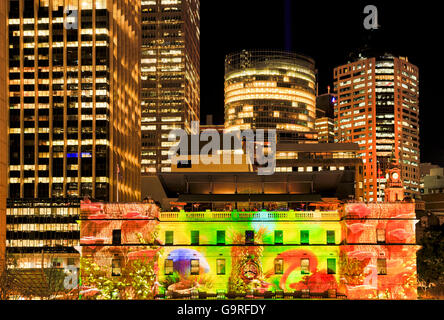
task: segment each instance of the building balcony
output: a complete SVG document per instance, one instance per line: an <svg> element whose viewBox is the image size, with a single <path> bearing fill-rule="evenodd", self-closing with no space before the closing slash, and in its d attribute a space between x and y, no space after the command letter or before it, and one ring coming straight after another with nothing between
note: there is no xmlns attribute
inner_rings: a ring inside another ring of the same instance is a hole
<svg viewBox="0 0 444 320"><path fill-rule="evenodd" d="M231 211L226 211L216 212L208 210L204 212L186 212L182 210L178 212L161 212L159 215L159 221L249 221L253 220L262 221L305 221L309 220L316 221L340 221L341 217L339 211L295 211L291 210L287 211L261 211L257 212Z"/></svg>

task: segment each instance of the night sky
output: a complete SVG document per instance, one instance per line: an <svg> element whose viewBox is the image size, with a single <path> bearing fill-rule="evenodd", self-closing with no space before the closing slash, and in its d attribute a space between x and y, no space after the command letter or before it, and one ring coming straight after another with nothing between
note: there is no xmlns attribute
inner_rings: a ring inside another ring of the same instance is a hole
<svg viewBox="0 0 444 320"><path fill-rule="evenodd" d="M281 0L202 0L201 6L201 118L204 124L207 114L214 114L214 123L223 125L224 111L223 105L224 97L224 59L226 54L244 49L274 49L285 50L289 45L292 51L310 56L316 61L320 94L326 93L328 84L332 86L333 68L346 62L349 54L365 44L390 52L398 56L407 56L410 62L418 66L420 70L420 106L421 162L429 162L444 166L444 115L443 90L438 75L444 76L443 50L439 48L443 41L443 23L440 10L429 2L383 1L315 1ZM363 28L364 8L368 4L376 5L378 9L379 30L370 33Z"/></svg>

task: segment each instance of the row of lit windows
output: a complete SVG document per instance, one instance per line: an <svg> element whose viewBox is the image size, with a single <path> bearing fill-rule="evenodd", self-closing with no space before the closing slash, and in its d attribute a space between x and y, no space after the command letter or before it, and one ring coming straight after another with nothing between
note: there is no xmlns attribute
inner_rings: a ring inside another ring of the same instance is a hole
<svg viewBox="0 0 444 320"><path fill-rule="evenodd" d="M217 275L226 275L226 259L222 258L218 258L216 261L216 271ZM190 275L199 275L200 271L200 259L189 259L190 267ZM285 270L284 259L276 258L274 261L274 274L283 274ZM301 274L304 275L310 274L310 258L301 258L300 263ZM336 258L326 258L327 266L327 274L336 274ZM174 270L174 264L172 259L167 258L164 263L164 274L169 275L173 274ZM381 270L385 273L377 273L380 274L386 274L386 270ZM116 265L121 266L116 260ZM114 274L114 270L112 275L121 275L119 274Z"/></svg>
<svg viewBox="0 0 444 320"><path fill-rule="evenodd" d="M216 238L215 245L226 245L226 232L223 230L216 230ZM245 236L244 240L247 245L255 245L255 230L245 230ZM310 230L300 230L300 244L305 245L310 244ZM200 232L196 230L192 230L190 233L190 245L200 245ZM122 245L121 230L115 229L112 233L112 245ZM284 232L281 230L275 230L274 235L274 244L279 245L284 245ZM335 231L333 230L326 230L326 245L332 245L336 244ZM175 245L174 236L174 231L165 231L165 245Z"/></svg>
<svg viewBox="0 0 444 320"><path fill-rule="evenodd" d="M6 239L6 246L10 248L13 247L19 248L22 247L42 247L47 246L51 247L58 246L73 247L79 245L79 240L73 239Z"/></svg>
<svg viewBox="0 0 444 320"><path fill-rule="evenodd" d="M29 208L26 207L22 208L7 208L7 215L16 216L73 216L78 216L79 214L80 208L44 208L46 207L38 208Z"/></svg>
<svg viewBox="0 0 444 320"><path fill-rule="evenodd" d="M51 224L43 223L38 223L36 224L29 223L25 224L7 224L7 231L15 231L13 232L24 231L28 232L35 231L37 232L54 231L66 232L71 231L79 231L79 225L76 223L49 223Z"/></svg>

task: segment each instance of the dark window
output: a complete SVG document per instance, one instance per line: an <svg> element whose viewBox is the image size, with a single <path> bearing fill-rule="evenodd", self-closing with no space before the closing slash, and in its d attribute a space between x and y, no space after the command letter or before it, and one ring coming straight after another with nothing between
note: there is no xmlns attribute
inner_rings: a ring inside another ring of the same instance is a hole
<svg viewBox="0 0 444 320"><path fill-rule="evenodd" d="M225 245L225 231L218 230L217 233L217 245Z"/></svg>
<svg viewBox="0 0 444 320"><path fill-rule="evenodd" d="M327 233L327 244L335 244L335 231L333 230L328 230Z"/></svg>
<svg viewBox="0 0 444 320"><path fill-rule="evenodd" d="M275 230L275 244L283 244L283 231L281 230Z"/></svg>
<svg viewBox="0 0 444 320"><path fill-rule="evenodd" d="M191 231L191 245L199 245L199 231Z"/></svg>
<svg viewBox="0 0 444 320"><path fill-rule="evenodd" d="M332 258L328 258L327 261L327 273L330 274L336 274L336 259Z"/></svg>
<svg viewBox="0 0 444 320"><path fill-rule="evenodd" d="M173 245L174 241L174 237L173 239L174 234L173 231L165 231L165 244L168 245Z"/></svg>
<svg viewBox="0 0 444 320"><path fill-rule="evenodd" d="M115 245L120 245L121 243L121 230L113 230L112 239L112 244Z"/></svg>
<svg viewBox="0 0 444 320"><path fill-rule="evenodd" d="M301 230L300 232L301 244L309 244L309 231L307 230Z"/></svg>
<svg viewBox="0 0 444 320"><path fill-rule="evenodd" d="M250 231L245 231L245 244L254 244L254 231L248 230Z"/></svg>

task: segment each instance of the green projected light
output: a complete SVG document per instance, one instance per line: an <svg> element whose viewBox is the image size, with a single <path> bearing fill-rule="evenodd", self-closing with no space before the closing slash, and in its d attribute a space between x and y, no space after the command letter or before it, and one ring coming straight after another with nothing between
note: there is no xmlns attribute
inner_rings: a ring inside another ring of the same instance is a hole
<svg viewBox="0 0 444 320"><path fill-rule="evenodd" d="M321 296L334 298L340 295L353 299L373 299L380 298L409 299L416 298L416 249L414 234L414 203L372 204L354 203L342 205L333 211L278 211L244 212L240 211L222 212L158 212L158 208L151 204L137 208L120 205L116 214L116 208L101 204L98 211L94 204L82 205L81 241L83 262L82 282L91 295L82 295L83 299L150 299L156 297L188 297L199 292L208 296L246 297L252 295L264 296L286 292L300 298ZM117 229L121 231L121 245L113 244L113 235ZM385 242L381 243L381 230L384 230Z"/></svg>

